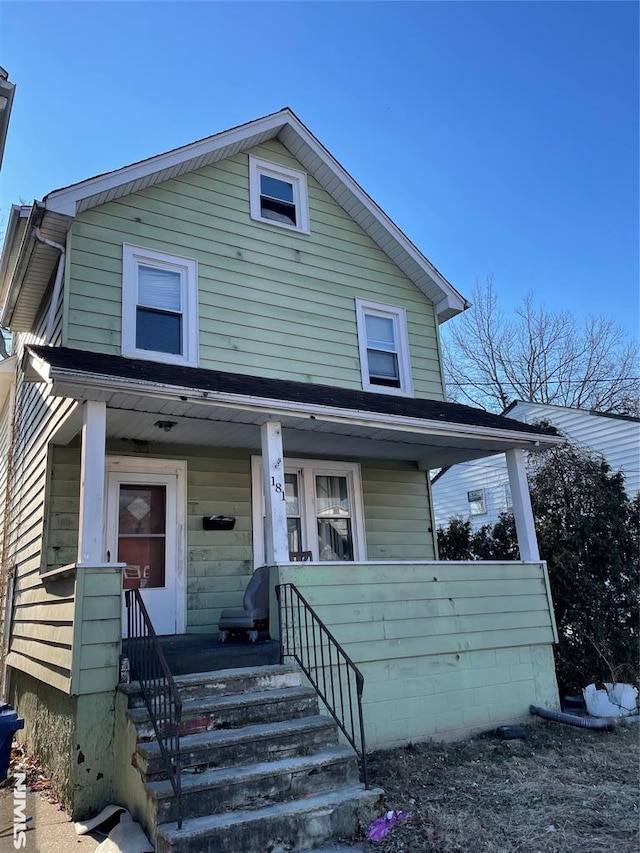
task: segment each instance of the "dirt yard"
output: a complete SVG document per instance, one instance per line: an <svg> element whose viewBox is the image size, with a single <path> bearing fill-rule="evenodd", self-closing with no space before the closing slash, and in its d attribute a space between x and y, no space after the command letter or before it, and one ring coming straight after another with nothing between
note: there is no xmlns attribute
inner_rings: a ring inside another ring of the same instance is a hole
<svg viewBox="0 0 640 853"><path fill-rule="evenodd" d="M411 745L402 749L377 752L370 757L371 782L386 789L386 808L411 813L409 820L399 821L385 838L374 845L382 853L536 853L636 853L640 848L639 776L640 758L640 725L620 727L610 732L591 731L540 720L527 727L525 740L503 740L491 734L460 743Z"/></svg>

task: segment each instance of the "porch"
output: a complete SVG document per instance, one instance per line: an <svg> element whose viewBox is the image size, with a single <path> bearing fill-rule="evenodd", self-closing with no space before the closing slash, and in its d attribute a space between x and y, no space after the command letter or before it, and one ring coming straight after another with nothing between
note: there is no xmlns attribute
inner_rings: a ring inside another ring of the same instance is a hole
<svg viewBox="0 0 640 853"><path fill-rule="evenodd" d="M215 644L220 609L238 606L254 567L271 565L271 586L294 582L365 674L364 715L369 749L431 737L453 738L526 716L530 703L554 705L557 701L552 651L555 630L544 565L539 560L523 462L523 450L558 442L534 427L439 401L399 399L282 381L230 376L186 368L178 374L139 362L54 348L33 348L30 377L41 386L43 399L61 395L71 401L48 446L42 570L32 589L19 585L14 595L12 643L7 662L16 675L14 697L17 704L40 691L29 715L34 721L60 705L59 722L84 757L65 782L78 809L108 798L117 773L101 733L112 724L122 638L122 563L107 534L110 508L118 510L117 488L156 485L167 501L167 567L174 572L173 588L166 590L172 627L158 634L191 634ZM503 451L507 459L522 562L449 564L438 561L429 482L430 469ZM315 560L302 564L289 563L292 529ZM203 523L213 515L235 518L235 527L210 530ZM339 563L318 546L321 526L327 543L343 552ZM309 499L296 517L291 482ZM330 502L319 503L318 480L331 485ZM271 634L276 643L280 635L273 592ZM59 740L52 727L46 748L55 756ZM92 789L86 782L86 767L97 770ZM294 461L299 480L287 479L289 461ZM101 707L101 730L96 730L96 707ZM141 506L131 495L125 508Z"/></svg>
<svg viewBox="0 0 640 853"><path fill-rule="evenodd" d="M160 638L176 674L277 662L279 656L280 622L275 586L293 583L365 676L364 715L368 749L383 748L428 738L453 739L527 717L530 703L555 707L558 702L552 647L557 638L546 567L543 562L489 562L392 561L349 564L347 572L343 563L301 563L273 565L270 572L271 606L269 638L264 636L255 644L244 641L219 645L216 632ZM77 567L74 599L77 623L70 659L76 663L73 691L84 694L114 689L119 679L118 662L121 649L120 572L112 567ZM95 614L100 604L106 618L96 621Z"/></svg>

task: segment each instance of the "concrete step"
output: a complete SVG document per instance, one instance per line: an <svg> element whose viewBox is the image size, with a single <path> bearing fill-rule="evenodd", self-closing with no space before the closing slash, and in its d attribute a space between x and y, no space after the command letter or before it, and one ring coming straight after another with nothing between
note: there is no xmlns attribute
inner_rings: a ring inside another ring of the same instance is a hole
<svg viewBox="0 0 640 853"><path fill-rule="evenodd" d="M182 778L182 800L183 818L196 818L207 815L221 814L236 809L257 809L273 803L306 798L313 794L358 783L357 762L351 748L337 745L317 752L310 756L302 756L211 770L196 774L185 774ZM146 787L157 825L177 820L177 806L171 785L167 780L147 783Z"/></svg>
<svg viewBox="0 0 640 853"><path fill-rule="evenodd" d="M298 755L309 755L315 751L338 743L338 731L333 720L325 716L318 715L289 720L245 726L235 729L224 729L187 736L181 740L181 762L184 774L256 761L258 762L292 757ZM137 766L144 781L155 781L166 777L165 765L157 741L139 744L137 751Z"/></svg>
<svg viewBox="0 0 640 853"><path fill-rule="evenodd" d="M179 831L175 823L168 823L158 827L156 838L156 853L238 853L243 850L247 853L287 853L291 851L310 851L324 843L351 838L359 827L366 827L379 811L383 792L379 789L366 790L360 785L349 785L329 792L317 793L303 799L274 804L253 810L236 810L222 814L191 819L183 822L183 828Z"/></svg>
<svg viewBox="0 0 640 853"><path fill-rule="evenodd" d="M185 701L182 709L181 736L217 729L266 722L272 722L318 714L318 702L316 693L313 689L301 686L239 694L200 698ZM139 741L152 740L155 735L146 707L139 707L127 710L128 717L136 726Z"/></svg>
<svg viewBox="0 0 640 853"><path fill-rule="evenodd" d="M273 641L250 643L251 642L238 643L234 648L226 648L227 643L216 643L206 648L195 649L190 651L169 651L165 655L172 673L175 675L201 672L234 667L252 667L277 664L280 658L280 644Z"/></svg>
<svg viewBox="0 0 640 853"><path fill-rule="evenodd" d="M299 686L302 682L301 671L293 664L278 665L234 668L175 676L174 680L183 701L208 696L220 696ZM134 681L127 685L120 685L120 691L127 695L129 707L144 707L144 702L138 681Z"/></svg>
<svg viewBox="0 0 640 853"><path fill-rule="evenodd" d="M218 640L218 633L202 635L198 634L172 635L159 637L160 644L173 675L248 666L272 665L278 663L280 658L280 643L270 639L266 633L254 644L245 639L234 639L221 644ZM128 640L123 640L123 654L127 653Z"/></svg>

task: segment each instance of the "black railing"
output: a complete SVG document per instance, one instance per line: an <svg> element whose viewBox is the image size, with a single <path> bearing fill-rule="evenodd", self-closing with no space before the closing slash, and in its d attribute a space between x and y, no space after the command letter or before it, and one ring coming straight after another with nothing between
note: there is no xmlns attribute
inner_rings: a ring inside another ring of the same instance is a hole
<svg viewBox="0 0 640 853"><path fill-rule="evenodd" d="M176 799L178 828L182 829L181 772L179 727L181 722L182 701L138 588L125 591L127 615L127 641L126 652L129 659L131 678L139 682L142 695L150 717L165 765Z"/></svg>
<svg viewBox="0 0 640 853"><path fill-rule="evenodd" d="M276 587L280 618L281 661L288 657L296 660L359 758L361 778L367 789L368 783L362 704L364 677L362 673L294 584L287 583Z"/></svg>

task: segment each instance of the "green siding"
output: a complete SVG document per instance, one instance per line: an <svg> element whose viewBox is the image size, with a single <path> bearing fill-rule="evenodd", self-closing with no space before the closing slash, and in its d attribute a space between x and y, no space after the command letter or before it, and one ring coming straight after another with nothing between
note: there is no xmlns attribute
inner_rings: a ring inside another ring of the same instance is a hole
<svg viewBox="0 0 640 853"><path fill-rule="evenodd" d="M434 546L426 474L417 470L414 464L409 463L361 460L361 469L367 545L367 559L372 560L428 560L434 558Z"/></svg>
<svg viewBox="0 0 640 853"><path fill-rule="evenodd" d="M45 514L45 497L48 479L48 448L51 437L66 418L73 405L72 401L53 398L47 386L25 382L20 370L16 387L16 433L14 447L14 462L10 486L11 500L7 510L7 541L3 547L4 565L16 567L16 580L11 604L12 628L7 664L66 692L70 689L74 598L73 583L41 580L41 569L46 565L43 550ZM26 343L41 343L46 314L45 304L36 332L32 335L16 335L14 341L17 357L21 361Z"/></svg>
<svg viewBox="0 0 640 853"><path fill-rule="evenodd" d="M368 748L384 748L429 738L452 739L527 717L530 703L557 707L558 700L552 649L554 630L544 564L455 563L382 564L355 567L350 571L320 564L277 568L279 582L295 584L365 675L364 712Z"/></svg>
<svg viewBox="0 0 640 853"><path fill-rule="evenodd" d="M187 462L187 630L195 632L215 631L222 608L239 606L253 567L251 516L251 471L249 451L158 444L149 446L147 456L154 458L183 459ZM423 560L433 558L433 546L425 474L408 463L361 460L367 553L369 559L404 559ZM74 561L77 545L80 448L76 446L53 448L47 554L50 569ZM215 514L234 515L237 520L233 531L203 531L201 517ZM108 452L119 455L128 452L124 442L108 442Z"/></svg>
<svg viewBox="0 0 640 853"><path fill-rule="evenodd" d="M76 574L76 602L74 622L72 684L72 693L78 695L94 694L113 691L118 681L119 656L121 649L121 591L122 583L120 570L114 567L78 567Z"/></svg>
<svg viewBox="0 0 640 853"><path fill-rule="evenodd" d="M64 341L68 346L114 354L120 353L122 242L198 260L200 367L337 385L357 389L361 386L354 299L358 297L407 308L415 395L443 399L435 314L433 306L372 241L310 176L309 181L311 235L303 235L249 219L248 154L243 153L217 164L79 214L72 226L65 302L66 322ZM272 140L251 153L294 167L301 167L278 142Z"/></svg>
<svg viewBox="0 0 640 853"><path fill-rule="evenodd" d="M9 471L11 442L12 420L11 393L9 394L0 414L0 566L4 561L4 541L9 532L8 520L5 512L7 500L7 487Z"/></svg>

